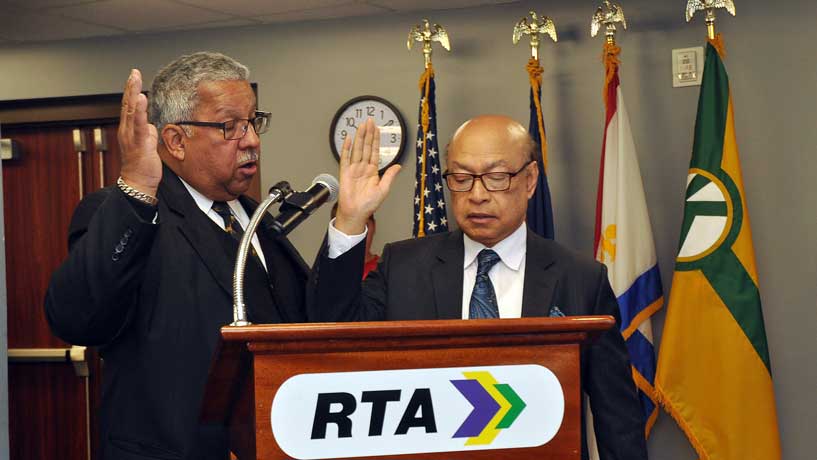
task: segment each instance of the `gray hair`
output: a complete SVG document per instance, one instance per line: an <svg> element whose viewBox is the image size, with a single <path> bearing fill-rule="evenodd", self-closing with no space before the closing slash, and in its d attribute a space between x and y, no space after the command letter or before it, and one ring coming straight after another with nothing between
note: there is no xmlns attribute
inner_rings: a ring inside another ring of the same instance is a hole
<svg viewBox="0 0 817 460"><path fill-rule="evenodd" d="M246 66L223 54L214 52L198 52L182 56L168 64L159 71L152 83L149 105L149 119L156 127L160 134L158 142L162 142L161 131L165 125L191 119L199 101L197 90L199 84L203 82L238 80L249 80L249 70Z"/></svg>

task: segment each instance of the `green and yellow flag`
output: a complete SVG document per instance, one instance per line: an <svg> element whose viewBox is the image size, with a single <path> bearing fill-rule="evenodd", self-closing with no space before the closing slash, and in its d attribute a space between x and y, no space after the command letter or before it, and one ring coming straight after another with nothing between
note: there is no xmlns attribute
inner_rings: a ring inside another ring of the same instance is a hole
<svg viewBox="0 0 817 460"><path fill-rule="evenodd" d="M781 459L781 453L769 354L764 325L748 212L746 205L734 128L733 110L727 73L721 59L723 45L718 36L707 44L705 65L699 99L693 150L687 182L684 217L678 253L661 341L655 386L661 403L680 425L702 460Z"/></svg>

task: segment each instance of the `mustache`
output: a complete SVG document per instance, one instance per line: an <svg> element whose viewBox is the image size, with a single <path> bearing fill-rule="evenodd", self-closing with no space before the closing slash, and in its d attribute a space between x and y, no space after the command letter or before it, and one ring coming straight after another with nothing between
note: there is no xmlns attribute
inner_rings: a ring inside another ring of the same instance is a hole
<svg viewBox="0 0 817 460"><path fill-rule="evenodd" d="M238 163L241 164L258 161L260 154L259 150L255 148L250 148L240 152L238 158Z"/></svg>

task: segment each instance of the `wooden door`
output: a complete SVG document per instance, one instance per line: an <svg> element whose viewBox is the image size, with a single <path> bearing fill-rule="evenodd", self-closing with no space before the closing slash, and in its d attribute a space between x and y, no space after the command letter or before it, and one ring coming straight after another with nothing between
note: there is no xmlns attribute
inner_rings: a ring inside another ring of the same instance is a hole
<svg viewBox="0 0 817 460"><path fill-rule="evenodd" d="M101 363L94 350L65 343L53 335L45 319L43 301L51 273L67 256L67 231L72 213L82 196L100 188L115 183L120 168L119 151L116 135L122 93L114 94L14 101L0 101L0 128L2 137L17 140L23 151L19 158L3 161L3 184L8 311L10 454L14 460L38 459L91 460L99 458L97 421L98 405L101 400ZM260 174L256 174L248 194L257 200L261 197Z"/></svg>
<svg viewBox="0 0 817 460"><path fill-rule="evenodd" d="M3 137L17 141L22 152L19 158L3 162L4 213L5 221L8 304L9 392L10 450L13 459L35 459L52 458L85 460L96 458L96 407L100 392L100 367L95 351L63 342L52 334L45 320L43 301L51 274L67 255L67 230L73 210L83 195L115 181L119 166L115 135L116 125L110 124L93 126L20 126L3 129Z"/></svg>

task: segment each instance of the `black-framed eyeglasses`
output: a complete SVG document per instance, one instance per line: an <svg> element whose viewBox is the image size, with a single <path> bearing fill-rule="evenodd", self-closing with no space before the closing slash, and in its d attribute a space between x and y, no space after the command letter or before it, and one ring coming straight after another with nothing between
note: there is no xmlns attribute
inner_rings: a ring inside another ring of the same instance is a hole
<svg viewBox="0 0 817 460"><path fill-rule="evenodd" d="M509 189L511 184L511 179L519 174L529 165L535 161L530 159L520 169L515 172L490 172L481 174L459 173L445 172L443 176L450 191L455 192L467 192L472 189L476 179L480 180L487 191L504 191Z"/></svg>
<svg viewBox="0 0 817 460"><path fill-rule="evenodd" d="M254 117L246 119L235 119L224 122L183 121L176 122L175 125L186 125L218 128L222 129L225 140L235 140L243 138L249 129L250 124L258 135L264 134L269 128L271 115L271 112L256 111Z"/></svg>

